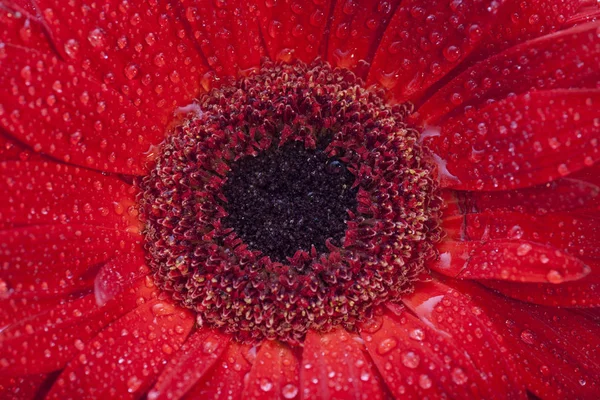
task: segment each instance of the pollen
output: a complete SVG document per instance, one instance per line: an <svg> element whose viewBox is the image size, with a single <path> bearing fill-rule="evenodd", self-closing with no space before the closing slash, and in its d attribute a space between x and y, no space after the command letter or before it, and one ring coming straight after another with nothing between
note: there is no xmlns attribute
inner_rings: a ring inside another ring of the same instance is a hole
<svg viewBox="0 0 600 400"><path fill-rule="evenodd" d="M429 153L419 145L418 131L405 122L413 108L408 104L388 106L381 92L367 88L348 70L331 68L327 63L316 61L310 65L299 62L288 64L264 63L257 72L207 93L197 101L198 112L175 127L160 149L160 154L149 174L140 180L139 212L143 222L147 257L156 285L179 303L197 313L198 324L219 328L246 343L273 337L293 344L302 340L309 329L325 331L340 324L349 330L372 315L377 305L395 300L412 289L427 260L437 257L433 246L440 238L439 218L441 203Z"/></svg>

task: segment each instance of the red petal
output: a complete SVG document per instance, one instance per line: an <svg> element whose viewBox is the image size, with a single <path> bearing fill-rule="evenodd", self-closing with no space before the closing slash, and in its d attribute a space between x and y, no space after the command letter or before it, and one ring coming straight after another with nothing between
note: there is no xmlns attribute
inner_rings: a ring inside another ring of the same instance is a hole
<svg viewBox="0 0 600 400"><path fill-rule="evenodd" d="M583 260L589 258L600 259L600 250L598 243L600 225L597 220L570 213L556 213L544 215L532 215L513 212L485 212L464 215L460 229L445 229L449 240L487 241L492 240L516 240L526 242L532 242L549 246ZM443 221L444 226L448 223L452 228L458 225L450 220L458 218L453 217ZM521 252L525 255L531 249L524 247Z"/></svg>
<svg viewBox="0 0 600 400"><path fill-rule="evenodd" d="M190 26L192 35L201 49L208 63L220 76L225 75L237 77L240 72L258 67L265 50L262 48L260 32L254 4L240 0L218 2L207 0L202 1L192 0L180 0L179 4L183 8L182 12Z"/></svg>
<svg viewBox="0 0 600 400"><path fill-rule="evenodd" d="M299 363L298 359L291 349L287 345L271 340L266 340L261 345L244 386L242 397L245 400L262 400L287 398L288 399L295 399L299 398Z"/></svg>
<svg viewBox="0 0 600 400"><path fill-rule="evenodd" d="M140 224L133 206L135 205L135 193L133 187L118 179L80 168L51 162L10 162L0 162L0 192L6 195L5 200L0 203L0 221L8 225L84 224L128 231L134 234L140 229Z"/></svg>
<svg viewBox="0 0 600 400"><path fill-rule="evenodd" d="M97 335L78 357L72 360L59 377L48 395L47 399L82 398L104 398L137 399L148 390L174 352L178 350L185 340L194 324L194 318L190 313L167 301L154 300L140 306L113 323Z"/></svg>
<svg viewBox="0 0 600 400"><path fill-rule="evenodd" d="M231 342L224 354L205 378L191 389L184 398L190 400L199 399L228 400L241 399L242 392L245 378L251 369L251 365L244 356L250 350L250 346L235 342Z"/></svg>
<svg viewBox="0 0 600 400"><path fill-rule="evenodd" d="M7 161L25 161L35 159L41 157L30 149L13 139L5 136L3 132L0 132L0 162Z"/></svg>
<svg viewBox="0 0 600 400"><path fill-rule="evenodd" d="M506 191L488 192L461 192L456 194L459 207L468 212L474 212L515 211L530 214L543 214L567 211L574 211L578 213L586 213L590 209L600 204L600 189L597 185L578 179L564 178L546 184L529 188Z"/></svg>
<svg viewBox="0 0 600 400"><path fill-rule="evenodd" d="M412 398L441 397L445 394L455 398L480 398L493 393L481 376L477 372L468 358L461 349L456 347L442 335L409 313L404 311L397 317L388 312L361 327L361 335L372 358L377 366L389 389L396 398Z"/></svg>
<svg viewBox="0 0 600 400"><path fill-rule="evenodd" d="M476 2L450 2L435 0L425 2L418 0L408 0L401 3L382 39L374 58L367 82L379 84L390 91L395 101L400 102L417 98L430 86L459 64L478 44L482 37L481 32L489 30L497 14L500 2L488 0Z"/></svg>
<svg viewBox="0 0 600 400"><path fill-rule="evenodd" d="M336 1L329 36L327 59L332 65L349 69L365 80L367 73L380 41L401 0L394 0L383 2L363 1Z"/></svg>
<svg viewBox="0 0 600 400"><path fill-rule="evenodd" d="M148 393L148 400L169 399L180 399L186 393L203 377L207 375L220 358L229 344L230 336L223 334L218 331L206 329L200 329L189 337L186 342L170 361L159 377L153 389Z"/></svg>
<svg viewBox="0 0 600 400"><path fill-rule="evenodd" d="M427 265L432 269L442 274L453 277L478 280L491 279L524 282L553 283L554 284L578 280L589 274L590 268L577 258L568 255L554 248L536 243L522 240L509 240L461 241L446 240L438 245L440 255L438 260Z"/></svg>
<svg viewBox="0 0 600 400"><path fill-rule="evenodd" d="M501 334L508 352L517 358L516 366L529 391L539 398L550 399L581 398L591 399L600 397L600 388L596 379L600 372L599 364L600 336L598 325L581 316L556 308L547 308L529 305L493 295L482 288L464 283L454 282L461 292L469 293L477 304L485 310L485 314L490 316Z"/></svg>
<svg viewBox="0 0 600 400"><path fill-rule="evenodd" d="M591 272L588 276L576 281L558 284L544 283L516 283L496 281L489 281L481 282L485 285L498 291L506 296L526 302L556 307L572 307L587 308L600 307L600 264L596 263L591 265Z"/></svg>
<svg viewBox="0 0 600 400"><path fill-rule="evenodd" d="M499 52L521 42L554 32L562 28L567 20L579 9L581 0L530 0L526 2L508 1L504 3L497 18L497 22L485 36L481 48L476 51L471 60L481 59Z"/></svg>
<svg viewBox="0 0 600 400"><path fill-rule="evenodd" d="M58 50L65 59L79 66L99 82L103 82L122 93L145 112L144 119L150 120L150 125L157 123L162 128L171 118L174 107L188 105L201 91L200 81L207 68L182 24L178 9L169 2L158 1L148 2L123 2L119 0L106 0L94 7L89 6L87 0L77 0L66 2L57 2L53 0L37 0L40 11L48 26ZM145 132L138 128L135 133L140 134Z"/></svg>
<svg viewBox="0 0 600 400"><path fill-rule="evenodd" d="M39 21L26 13L19 11L15 11L11 5L6 5L2 2L0 5L0 43L8 44L30 48L45 53L52 53L49 43L43 31L43 28Z"/></svg>
<svg viewBox="0 0 600 400"><path fill-rule="evenodd" d="M0 353L4 358L0 359L0 373L15 376L36 373L45 373L60 369L80 351L84 350L87 344L103 327L135 307L137 302L151 297L155 295L153 288L146 287L142 282L103 307L97 307L93 294L58 305L54 308L18 322L9 326L0 333Z"/></svg>
<svg viewBox="0 0 600 400"><path fill-rule="evenodd" d="M19 321L27 319L31 317L42 313L68 301L68 296L40 300L25 298L11 298L0 300L0 330ZM0 281L0 292L5 288L4 284Z"/></svg>
<svg viewBox="0 0 600 400"><path fill-rule="evenodd" d="M600 103L600 90L554 90L528 93L515 97L511 97L449 120L442 125L440 136L426 138L425 142L434 153L440 156L446 169L441 185L458 189L475 190L504 190L541 184L590 166L600 159L600 146L597 140L600 130L597 109Z"/></svg>
<svg viewBox="0 0 600 400"><path fill-rule="evenodd" d="M23 11L28 13L32 15L36 15L36 8L34 4L33 3L34 0L2 0L2 3L6 4L8 7L13 8L16 10Z"/></svg>
<svg viewBox="0 0 600 400"><path fill-rule="evenodd" d="M596 186L596 187L600 187L600 163L597 163L592 166L588 168L579 171L571 175L570 174L570 178L590 183ZM600 202L596 202L595 206L597 207L600 206Z"/></svg>
<svg viewBox="0 0 600 400"><path fill-rule="evenodd" d="M145 254L141 246L137 247L128 252L124 252L106 263L101 267L94 279L94 292L96 303L99 307L104 305L145 276L149 274L149 270L145 263Z"/></svg>
<svg viewBox="0 0 600 400"><path fill-rule="evenodd" d="M105 171L130 174L143 173L151 145L160 141L163 136L162 131L144 126L139 111L121 95L88 78L54 56L6 44L0 51L0 96L4 101L0 109L0 125L16 138L32 147L35 151L43 153L63 161Z"/></svg>
<svg viewBox="0 0 600 400"><path fill-rule="evenodd" d="M22 377L0 377L0 399L23 400L33 400L37 398L36 396L39 390L47 379L47 375L43 374L39 375L30 375Z"/></svg>
<svg viewBox="0 0 600 400"><path fill-rule="evenodd" d="M583 316L590 321L595 322L596 324L600 323L600 309L598 308L589 308L585 309L569 310L571 311L578 314Z"/></svg>
<svg viewBox="0 0 600 400"><path fill-rule="evenodd" d="M491 325L489 318L475 302L463 293L441 283L435 281L416 284L414 293L403 298L404 304L426 324L437 330L467 355L481 376L487 381L487 385L482 386L478 389L487 388L493 393L508 398L524 398L525 394L519 382L514 358L506 351L501 337L495 327Z"/></svg>
<svg viewBox="0 0 600 400"><path fill-rule="evenodd" d="M79 290L92 288L93 275L85 274L120 252L128 253L136 248L135 239L129 234L113 230L103 229L85 225L46 225L44 226L33 226L0 231L0 290L0 298L13 297L23 297L46 298Z"/></svg>
<svg viewBox="0 0 600 400"><path fill-rule="evenodd" d="M316 2L262 1L257 3L260 28L270 58L277 61L281 60L287 62L294 58L310 63L319 55L326 54L327 40L325 33L330 22L330 16L335 2L331 0L324 0Z"/></svg>
<svg viewBox="0 0 600 400"><path fill-rule="evenodd" d="M596 67L600 61L600 44L597 37L597 33L600 23L590 23L536 39L518 45L471 67L435 93L419 110L418 118L423 125L439 125L442 117L451 112L458 114L491 101L505 98L510 94L521 94L533 89L541 89L546 90L564 88L595 88L600 81L600 75Z"/></svg>
<svg viewBox="0 0 600 400"><path fill-rule="evenodd" d="M577 14L571 17L565 24L565 26L573 26L589 22L597 21L600 17L600 5L593 0L585 0L581 1L582 7Z"/></svg>
<svg viewBox="0 0 600 400"><path fill-rule="evenodd" d="M303 398L338 399L386 399L384 385L375 365L366 352L366 348L360 342L359 337L340 328L327 333L317 333L309 330L305 340L302 358L301 382Z"/></svg>

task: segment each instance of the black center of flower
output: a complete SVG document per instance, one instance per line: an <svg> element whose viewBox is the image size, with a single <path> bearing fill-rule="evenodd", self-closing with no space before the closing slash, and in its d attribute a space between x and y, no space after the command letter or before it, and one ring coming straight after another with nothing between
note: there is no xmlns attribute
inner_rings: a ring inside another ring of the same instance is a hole
<svg viewBox="0 0 600 400"><path fill-rule="evenodd" d="M222 189L228 203L224 208L229 215L223 221L223 225L232 227L240 238L251 248L260 251L274 260L284 262L287 257L292 257L299 250L310 252L313 245L318 252L323 253L327 251L326 242L329 238L339 247L345 233L348 211L356 208L356 189L351 188L355 178L342 162L335 158L329 158L324 151L325 146L312 150L305 149L303 144L298 142L290 142L282 146L266 151L255 157L247 156L240 159L233 164L226 183Z"/></svg>
<svg viewBox="0 0 600 400"><path fill-rule="evenodd" d="M139 211L145 224L145 248L155 284L178 303L196 312L197 324L221 329L242 341L253 342L267 338L294 343L301 341L309 330L325 331L339 325L352 330L375 313L377 308L413 290L413 282L421 277L428 260L436 257L435 242L440 239L439 219L441 203L428 152L419 144L419 132L406 122L411 105L387 105L382 93L366 87L352 72L317 61L311 65L265 63L258 71L205 93L184 121L175 127L162 146L151 172L140 180Z"/></svg>

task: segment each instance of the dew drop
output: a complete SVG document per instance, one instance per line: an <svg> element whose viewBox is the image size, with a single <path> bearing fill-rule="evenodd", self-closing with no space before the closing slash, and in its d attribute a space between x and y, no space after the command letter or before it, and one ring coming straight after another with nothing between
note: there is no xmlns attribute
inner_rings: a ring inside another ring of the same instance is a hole
<svg viewBox="0 0 600 400"><path fill-rule="evenodd" d="M126 66L124 72L126 77L131 80L132 79L133 79L137 76L139 71L139 67L137 65L133 64L128 64L130 65Z"/></svg>
<svg viewBox="0 0 600 400"><path fill-rule="evenodd" d="M282 396L286 399L292 399L296 397L298 393L299 389L296 385L289 383L291 384L286 384L282 389Z"/></svg>
<svg viewBox="0 0 600 400"><path fill-rule="evenodd" d="M530 244L524 243L526 244L521 244L517 249L517 255L520 256L524 256L529 253L532 249L532 247Z"/></svg>
<svg viewBox="0 0 600 400"><path fill-rule="evenodd" d="M174 70L169 75L169 79L174 83L178 83L180 80L180 76L178 72Z"/></svg>
<svg viewBox="0 0 600 400"><path fill-rule="evenodd" d="M120 49L124 49L127 46L128 42L127 37L125 36L121 36L121 37L117 39L117 45Z"/></svg>
<svg viewBox="0 0 600 400"><path fill-rule="evenodd" d="M428 389L431 388L432 384L431 377L430 379L428 375L422 374L424 375L420 375L419 380L419 386L424 389Z"/></svg>
<svg viewBox="0 0 600 400"><path fill-rule="evenodd" d="M76 58L79 51L80 47L79 43L74 39L70 39L68 40L67 40L64 46L65 53L70 57L72 58Z"/></svg>
<svg viewBox="0 0 600 400"><path fill-rule="evenodd" d="M342 8L344 13L348 15L352 15L356 13L358 7L357 3L353 0L346 0Z"/></svg>
<svg viewBox="0 0 600 400"><path fill-rule="evenodd" d="M275 39L280 34L282 27L282 23L276 20L273 20L269 25L268 29L268 33L271 38Z"/></svg>
<svg viewBox="0 0 600 400"><path fill-rule="evenodd" d="M166 64L165 57L163 53L159 53L155 55L154 59L154 63L158 68L162 67Z"/></svg>
<svg viewBox="0 0 600 400"><path fill-rule="evenodd" d="M452 379L457 385L462 385L467 382L468 378L464 371L460 368L454 368L451 373Z"/></svg>
<svg viewBox="0 0 600 400"><path fill-rule="evenodd" d="M99 28L97 28L89 32L88 36L88 40L89 42L92 46L93 47L97 49L104 48L106 45L106 36L103 30Z"/></svg>
<svg viewBox="0 0 600 400"><path fill-rule="evenodd" d="M546 278L550 283L557 284L561 283L565 280L564 279L560 272L555 270L550 270L547 275Z"/></svg>
<svg viewBox="0 0 600 400"><path fill-rule="evenodd" d="M31 80L31 67L29 66L25 66L21 69L20 73L21 77L25 80L26 83L29 83Z"/></svg>
<svg viewBox="0 0 600 400"><path fill-rule="evenodd" d="M127 389L129 393L133 393L137 391L141 386L143 381L136 376L131 376L127 381Z"/></svg>
<svg viewBox="0 0 600 400"><path fill-rule="evenodd" d="M446 59L450 62L454 62L458 60L460 58L461 54L461 50L456 46L448 46L443 50L443 54Z"/></svg>
<svg viewBox="0 0 600 400"><path fill-rule="evenodd" d="M136 26L137 25L141 22L141 18L139 14L137 13L134 13L130 19L130 22L132 26Z"/></svg>
<svg viewBox="0 0 600 400"><path fill-rule="evenodd" d="M566 164L563 163L558 166L558 172L561 176L565 176L569 175L570 172Z"/></svg>
<svg viewBox="0 0 600 400"><path fill-rule="evenodd" d="M533 25L537 25L540 21L540 17L538 14L534 14L530 16L528 20L529 24Z"/></svg>
<svg viewBox="0 0 600 400"><path fill-rule="evenodd" d="M383 322L381 317L376 316L371 319L365 322L362 327L363 330L369 333L375 333L381 329Z"/></svg>
<svg viewBox="0 0 600 400"><path fill-rule="evenodd" d="M422 341L424 339L425 335L422 329L417 328L417 329L412 330L409 334L409 337L414 340L418 341Z"/></svg>
<svg viewBox="0 0 600 400"><path fill-rule="evenodd" d="M526 329L522 331L520 335L522 341L528 344L534 344L535 342L535 337L534 333L530 330L528 329Z"/></svg>
<svg viewBox="0 0 600 400"><path fill-rule="evenodd" d="M365 371L363 371L360 375L360 380L364 382L368 382L370 378L370 376L369 372Z"/></svg>
<svg viewBox="0 0 600 400"><path fill-rule="evenodd" d="M150 46L154 45L156 42L156 36L154 35L155 34L151 32L147 34L145 38L146 43Z"/></svg>
<svg viewBox="0 0 600 400"><path fill-rule="evenodd" d="M391 337L392 338L387 338L381 341L377 348L377 352L381 355L384 355L388 353L393 350L397 346L398 342L395 338Z"/></svg>
<svg viewBox="0 0 600 400"><path fill-rule="evenodd" d="M260 383L260 387L262 391L267 392L268 392L273 388L273 384L271 380L267 378L261 378Z"/></svg>
<svg viewBox="0 0 600 400"><path fill-rule="evenodd" d="M403 353L401 358L402 364L408 368L414 369L417 368L420 362L420 358L417 354L412 351L408 351L408 352Z"/></svg>
<svg viewBox="0 0 600 400"><path fill-rule="evenodd" d="M159 302L152 306L151 309L154 315L159 316L171 315L175 313L175 308L171 305L164 303Z"/></svg>
<svg viewBox="0 0 600 400"><path fill-rule="evenodd" d="M207 342L203 343L202 349L203 353L208 354L213 353L216 349L218 345L217 343L210 341L205 341Z"/></svg>
<svg viewBox="0 0 600 400"><path fill-rule="evenodd" d="M325 18L323 12L317 9L317 10L311 15L310 20L311 25L315 26L316 27L320 27L324 22Z"/></svg>
<svg viewBox="0 0 600 400"><path fill-rule="evenodd" d="M477 41L482 37L483 33L483 32L480 26L476 24L474 24L470 26L468 31L469 37L471 41Z"/></svg>

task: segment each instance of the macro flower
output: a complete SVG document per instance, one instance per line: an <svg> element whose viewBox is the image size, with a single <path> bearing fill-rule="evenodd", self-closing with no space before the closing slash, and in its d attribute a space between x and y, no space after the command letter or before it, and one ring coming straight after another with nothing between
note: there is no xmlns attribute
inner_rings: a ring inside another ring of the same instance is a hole
<svg viewBox="0 0 600 400"><path fill-rule="evenodd" d="M600 5L594 0L340 0L336 1L136 0L0 0L0 399L366 399L417 398L600 399L600 67Z"/></svg>

